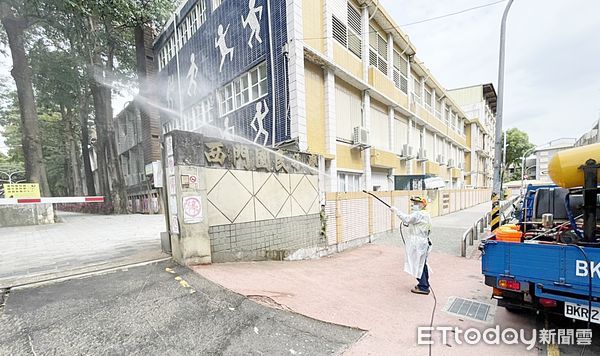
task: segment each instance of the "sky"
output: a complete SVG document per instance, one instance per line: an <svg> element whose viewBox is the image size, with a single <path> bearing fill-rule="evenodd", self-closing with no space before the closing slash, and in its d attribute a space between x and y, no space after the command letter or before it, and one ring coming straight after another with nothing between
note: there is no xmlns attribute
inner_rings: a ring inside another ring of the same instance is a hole
<svg viewBox="0 0 600 356"><path fill-rule="evenodd" d="M600 0L515 0L510 10L507 23L504 114L504 130L515 126L529 134L531 143L541 145L551 140L566 137L577 138L589 130L595 120L600 117L600 23ZM449 89L491 82L497 87L500 22L506 2L440 19L407 26L402 25L491 3L497 0L379 0L417 47L417 56L427 66L442 85ZM7 77L10 81L10 58L0 56L0 77ZM115 113L121 110L126 99L116 98ZM0 136L0 151L6 151Z"/></svg>
<svg viewBox="0 0 600 356"><path fill-rule="evenodd" d="M557 138L570 137L577 138L589 130L600 115L600 20L600 1L590 0L517 0L512 3L507 22L503 129L515 127L528 133L531 142L540 145ZM495 2L494 0L381 0L381 4L407 34L417 49L417 57L428 67L439 82L448 89L492 82L497 90L500 25L506 2L436 20L408 26L403 25Z"/></svg>

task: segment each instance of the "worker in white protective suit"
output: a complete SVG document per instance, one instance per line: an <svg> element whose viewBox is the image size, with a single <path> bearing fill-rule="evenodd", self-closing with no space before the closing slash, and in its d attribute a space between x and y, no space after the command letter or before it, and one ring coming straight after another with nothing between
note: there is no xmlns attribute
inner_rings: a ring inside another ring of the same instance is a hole
<svg viewBox="0 0 600 356"><path fill-rule="evenodd" d="M395 207L390 208L408 228L409 233L405 245L406 254L405 265L405 271L413 276L417 279L418 283L410 292L426 295L430 293L429 276L427 265L427 257L431 249L431 243L429 237L431 226L431 219L429 214L425 209L427 205L427 201L424 197L415 196L410 198L413 209L411 214L407 214L400 211Z"/></svg>

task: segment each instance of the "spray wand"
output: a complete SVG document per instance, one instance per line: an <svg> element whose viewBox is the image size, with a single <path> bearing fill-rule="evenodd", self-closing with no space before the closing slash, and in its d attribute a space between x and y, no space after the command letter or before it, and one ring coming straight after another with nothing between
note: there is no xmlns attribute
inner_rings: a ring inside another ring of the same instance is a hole
<svg viewBox="0 0 600 356"><path fill-rule="evenodd" d="M386 206L391 209L392 207L384 201L375 195L365 190L363 190L364 193L369 195L373 197ZM400 234L404 245L406 245L402 230L402 224L404 223L401 223L400 228Z"/></svg>

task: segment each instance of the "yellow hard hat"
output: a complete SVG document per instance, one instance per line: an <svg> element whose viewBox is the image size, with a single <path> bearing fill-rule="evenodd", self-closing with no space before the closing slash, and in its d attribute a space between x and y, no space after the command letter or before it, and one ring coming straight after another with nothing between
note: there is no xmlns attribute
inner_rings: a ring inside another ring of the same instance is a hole
<svg viewBox="0 0 600 356"><path fill-rule="evenodd" d="M422 203L425 208L427 205L427 199L423 197L419 196L412 196L410 199L411 201L416 202Z"/></svg>

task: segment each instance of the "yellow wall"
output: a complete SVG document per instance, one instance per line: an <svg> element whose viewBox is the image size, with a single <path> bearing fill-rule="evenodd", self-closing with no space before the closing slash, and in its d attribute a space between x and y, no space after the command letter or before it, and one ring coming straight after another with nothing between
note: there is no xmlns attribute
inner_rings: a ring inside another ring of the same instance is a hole
<svg viewBox="0 0 600 356"><path fill-rule="evenodd" d="M336 158L337 168L339 170L349 169L354 170L363 170L363 163L361 151L357 149L352 150L351 146L337 144Z"/></svg>
<svg viewBox="0 0 600 356"><path fill-rule="evenodd" d="M371 166L375 167L384 168L391 168L400 169L400 161L397 156L393 153L388 151L371 148Z"/></svg>
<svg viewBox="0 0 600 356"><path fill-rule="evenodd" d="M467 124L465 130L467 147L468 147L470 150L472 145L471 138L471 129L473 128L470 126L474 124Z"/></svg>
<svg viewBox="0 0 600 356"><path fill-rule="evenodd" d="M304 43L308 46L324 54L325 43L323 37L324 37L323 14L323 0L304 0L302 4L303 31Z"/></svg>
<svg viewBox="0 0 600 356"><path fill-rule="evenodd" d="M362 64L361 60L341 45L336 41L333 41L334 62L341 67L359 79L363 79L362 70Z"/></svg>
<svg viewBox="0 0 600 356"><path fill-rule="evenodd" d="M323 70L317 65L305 60L305 81L306 89L305 93L306 107L307 133L308 151L312 153L326 154L325 137L325 107L324 84L324 77Z"/></svg>

